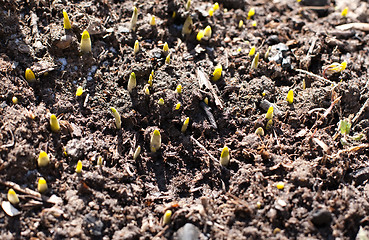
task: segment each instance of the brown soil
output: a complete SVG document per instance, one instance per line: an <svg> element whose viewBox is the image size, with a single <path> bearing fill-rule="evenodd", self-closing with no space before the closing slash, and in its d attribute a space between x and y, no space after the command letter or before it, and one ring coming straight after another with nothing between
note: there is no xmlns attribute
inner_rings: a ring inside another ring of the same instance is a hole
<svg viewBox="0 0 369 240"><path fill-rule="evenodd" d="M341 30L335 26L349 23L369 21L368 2L358 0L351 1L347 18L340 15L346 1L304 0L300 2L282 0L278 1L219 0L220 7L211 18L207 14L213 3L193 0L189 11L185 11L185 0L136 1L100 0L88 1L0 0L0 189L2 201L6 201L9 188L14 187L20 199L18 216L11 217L0 210L0 239L154 239L346 239L353 239L369 230L369 161L368 157L369 137L368 85L369 39L365 31L355 29ZM92 41L92 52L82 55L78 46L84 29L89 31ZM150 152L150 137L155 128L161 131L162 147L155 153ZM218 161L224 145L230 148L231 163L224 168ZM208 25L212 26L212 38L197 42L196 33ZM326 65L344 62L349 63L344 71L328 75ZM41 149L49 154L51 162L47 167L37 167L37 158ZM49 121L50 113L58 116L61 126L59 134L51 132ZM136 32L128 30L134 4L139 10ZM345 118L352 122L351 132L345 135L339 132L338 123ZM182 25L189 14L193 20L192 34L182 36ZM260 54L258 69L250 69L253 57L248 54L253 45ZM275 106L272 126L267 129L265 115L271 102ZM37 181L44 176L49 190L40 197L37 193ZM121 116L122 128L118 131L109 107L115 107ZM131 93L126 90L131 71L136 73L137 86ZM209 79L218 63L223 67L222 78L215 82ZM63 30L63 8L67 11L73 25L71 30ZM162 49L164 41L168 43L171 51L171 63L166 65ZM31 68L37 76L36 82L28 83L24 76L26 68ZM154 78L149 97L145 94L144 87L153 69ZM164 225L162 221L165 210L173 211L170 224ZM185 133L180 132L183 122L188 116L191 122ZM294 92L293 104L287 104L286 95L291 88ZM132 48L137 39L140 43L140 52L134 57ZM82 174L74 172L79 159L83 162ZM140 156L133 161L133 154L138 145L142 148ZM257 127L264 127L264 137L254 134ZM76 98L76 90L79 85L85 90L82 96ZM156 27L148 24L152 14L156 16ZM252 6L256 14L248 21L247 14ZM183 88L181 95L174 92L179 83ZM98 157L103 157L103 167L97 166ZM283 190L276 187L278 182L284 182ZM178 111L174 108L178 102L183 103ZM11 102L14 96L18 98L18 105ZM244 27L238 28L240 19L244 21ZM164 98L164 105L157 104L160 98ZM268 58L263 57L271 45ZM361 141L353 139L362 133ZM202 81L211 84L203 87ZM203 102L208 97L208 106Z"/></svg>

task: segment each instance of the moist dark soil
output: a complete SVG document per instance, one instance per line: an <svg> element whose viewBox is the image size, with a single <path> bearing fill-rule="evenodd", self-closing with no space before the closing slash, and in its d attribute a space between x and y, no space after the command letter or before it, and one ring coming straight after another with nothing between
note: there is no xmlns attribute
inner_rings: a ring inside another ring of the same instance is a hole
<svg viewBox="0 0 369 240"><path fill-rule="evenodd" d="M7 201L7 191L13 187L21 201L15 206L21 213L13 217L0 210L0 235L2 239L368 239L369 221L369 161L368 157L369 119L368 89L369 39L365 29L351 25L345 29L336 26L369 21L368 1L351 0L346 18L340 14L348 2L340 0L304 0L300 2L280 0L219 0L219 9L210 17L208 11L215 2L193 1L188 11L184 0L127 1L111 0L76 1L54 0L0 0L0 183L1 201ZM85 54L80 53L80 41L83 30L90 32L93 50ZM162 147L154 154L150 149L150 139L155 128L161 132ZM224 146L229 147L231 159L227 166L220 166L220 155ZM51 162L45 167L38 167L37 159L41 150L48 153ZM210 39L198 41L195 35L209 25L213 31ZM61 132L52 133L49 121L51 113L59 118ZM183 36L182 27L188 15L193 18L192 33ZM133 5L139 9L136 31L131 31L130 27ZM46 178L48 190L41 195L36 191L39 177ZM131 93L126 89L131 72L136 73L137 85ZM348 66L342 71L331 72L328 65L346 61ZM72 23L72 30L63 29L63 8L67 12ZM250 67L254 58L249 53L253 46L260 55L257 69ZM117 129L110 107L120 112L122 129ZM352 123L349 133L342 134L338 124L344 120ZM217 65L223 66L222 77L216 81L210 80ZM29 83L25 78L26 68L32 68L37 80ZM162 50L165 42L170 46L170 64L165 63L165 55ZM264 118L269 106L274 106L272 125ZM144 91L152 70L155 74L148 95ZM170 223L164 224L162 218L167 209L172 211ZM289 90L294 92L293 104L289 104L285 99ZM183 134L181 127L188 116L191 121ZM140 51L134 56L133 47L137 39L140 45ZM75 170L79 159L84 166L79 175ZM142 149L138 158L132 158L138 145ZM84 94L76 97L76 89L83 86ZM264 128L264 135L255 135L257 127ZM255 15L248 19L248 11L255 8ZM151 16L156 16L156 26L150 25ZM182 93L176 93L177 84L182 84ZM157 104L160 98L164 99L164 105Z"/></svg>

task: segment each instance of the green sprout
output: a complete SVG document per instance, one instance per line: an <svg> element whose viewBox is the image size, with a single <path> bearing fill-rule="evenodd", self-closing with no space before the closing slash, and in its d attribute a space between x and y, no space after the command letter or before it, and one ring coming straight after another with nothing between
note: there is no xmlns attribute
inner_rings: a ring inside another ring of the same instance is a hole
<svg viewBox="0 0 369 240"><path fill-rule="evenodd" d="M259 51L255 56L252 62L251 67L253 69L257 69L259 61Z"/></svg>
<svg viewBox="0 0 369 240"><path fill-rule="evenodd" d="M189 124L189 119L190 121L189 117L187 117L184 122L182 126L181 131L183 133L186 131Z"/></svg>
<svg viewBox="0 0 369 240"><path fill-rule="evenodd" d="M49 157L45 151L40 151L40 153L38 159L38 166L40 167L44 167L48 165L50 161Z"/></svg>
<svg viewBox="0 0 369 240"><path fill-rule="evenodd" d="M341 120L339 124L340 132L345 135L348 135L350 131L351 126L351 122L347 119L343 120Z"/></svg>
<svg viewBox="0 0 369 240"><path fill-rule="evenodd" d="M150 146L151 152L156 152L160 149L161 145L161 136L160 131L156 129L156 131L155 129L151 136L150 142Z"/></svg>
<svg viewBox="0 0 369 240"><path fill-rule="evenodd" d="M113 107L110 107L111 112L113 115L115 119L115 124L117 128L117 129L121 129L121 119L120 115L117 110Z"/></svg>
<svg viewBox="0 0 369 240"><path fill-rule="evenodd" d="M135 31L137 22L138 15L138 11L137 7L134 6L133 11L132 17L130 23L130 29L134 31Z"/></svg>
<svg viewBox="0 0 369 240"><path fill-rule="evenodd" d="M223 146L225 147L222 150L220 159L220 163L222 166L226 166L228 165L230 161L230 157L229 148L227 146Z"/></svg>
<svg viewBox="0 0 369 240"><path fill-rule="evenodd" d="M133 71L130 75L130 77L128 83L127 89L129 92L133 92L132 91L136 86L136 77L134 72Z"/></svg>
<svg viewBox="0 0 369 240"><path fill-rule="evenodd" d="M138 146L135 151L133 155L133 160L136 160L139 156L141 151L141 147L139 146Z"/></svg>
<svg viewBox="0 0 369 240"><path fill-rule="evenodd" d="M84 30L82 34L80 45L80 48L82 53L86 53L91 52L91 39L89 34L87 30Z"/></svg>
<svg viewBox="0 0 369 240"><path fill-rule="evenodd" d="M60 127L57 117L53 114L51 114L50 119L50 125L52 132L58 132L60 131Z"/></svg>
<svg viewBox="0 0 369 240"><path fill-rule="evenodd" d="M260 136L264 136L264 131L262 127L258 127L255 132L255 134Z"/></svg>

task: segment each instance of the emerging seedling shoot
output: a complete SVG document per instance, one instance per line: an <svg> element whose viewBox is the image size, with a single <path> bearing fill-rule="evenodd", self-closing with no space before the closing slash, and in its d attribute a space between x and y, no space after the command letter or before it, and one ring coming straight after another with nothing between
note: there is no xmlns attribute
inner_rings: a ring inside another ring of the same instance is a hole
<svg viewBox="0 0 369 240"><path fill-rule="evenodd" d="M25 77L28 82L34 82L36 79L35 75L31 69L29 68L27 68L25 72Z"/></svg>
<svg viewBox="0 0 369 240"><path fill-rule="evenodd" d="M270 106L265 116L265 118L270 120L271 119L273 118L273 113L274 109L273 106Z"/></svg>
<svg viewBox="0 0 369 240"><path fill-rule="evenodd" d="M286 99L289 104L292 104L293 102L294 94L292 89L290 90L289 91L287 95Z"/></svg>
<svg viewBox="0 0 369 240"><path fill-rule="evenodd" d="M165 42L163 46L163 52L164 56L167 56L169 53L169 47L167 42Z"/></svg>
<svg viewBox="0 0 369 240"><path fill-rule="evenodd" d="M111 112L113 115L115 119L115 124L117 128L117 129L121 129L121 119L120 115L117 110L113 107L110 107Z"/></svg>
<svg viewBox="0 0 369 240"><path fill-rule="evenodd" d="M60 127L57 117L53 114L51 114L50 119L50 125L52 132L58 132L60 131Z"/></svg>
<svg viewBox="0 0 369 240"><path fill-rule="evenodd" d="M151 136L150 142L150 146L151 152L156 152L160 149L161 145L161 136L160 131L156 129L156 131L155 129Z"/></svg>
<svg viewBox="0 0 369 240"><path fill-rule="evenodd" d="M75 168L76 173L80 174L82 171L82 162L80 159L77 163L76 170Z"/></svg>
<svg viewBox="0 0 369 240"><path fill-rule="evenodd" d="M190 121L189 117L187 117L184 122L182 126L181 131L183 133L186 131L189 124L189 119Z"/></svg>
<svg viewBox="0 0 369 240"><path fill-rule="evenodd" d="M136 86L136 77L134 72L133 71L130 75L130 77L128 83L127 89L129 92L133 92L132 91Z"/></svg>
<svg viewBox="0 0 369 240"><path fill-rule="evenodd" d="M179 94L183 93L182 92L182 85L180 84L178 84L176 88L176 92Z"/></svg>
<svg viewBox="0 0 369 240"><path fill-rule="evenodd" d="M78 97L82 95L84 91L82 87L80 86L79 86L76 91L76 96Z"/></svg>
<svg viewBox="0 0 369 240"><path fill-rule="evenodd" d="M134 46L134 55L136 55L139 51L139 42L140 41L136 40Z"/></svg>
<svg viewBox="0 0 369 240"><path fill-rule="evenodd" d="M212 73L212 78L210 78L214 81L216 81L220 79L222 75L222 67L221 65L217 65L214 70L213 75Z"/></svg>
<svg viewBox="0 0 369 240"><path fill-rule="evenodd" d="M72 28L67 12L64 10L63 11L63 17L64 29L65 29L67 30Z"/></svg>
<svg viewBox="0 0 369 240"><path fill-rule="evenodd" d="M38 181L38 184L37 188L40 193L43 193L47 191L48 187L46 181L43 177L40 177Z"/></svg>
<svg viewBox="0 0 369 240"><path fill-rule="evenodd" d="M139 146L138 146L135 151L133 155L133 160L136 160L139 156L141 151L141 147Z"/></svg>
<svg viewBox="0 0 369 240"><path fill-rule="evenodd" d="M168 225L171 221L172 212L171 210L167 210L164 215L163 218L163 223L164 225Z"/></svg>
<svg viewBox="0 0 369 240"><path fill-rule="evenodd" d="M156 20L155 16L152 16L150 20L150 25L152 26L156 26Z"/></svg>
<svg viewBox="0 0 369 240"><path fill-rule="evenodd" d="M226 166L229 164L230 158L229 148L227 146L223 146L225 147L222 149L220 160L220 164L225 167Z"/></svg>
<svg viewBox="0 0 369 240"><path fill-rule="evenodd" d="M137 7L134 6L132 16L130 23L130 29L133 31L135 31L137 22L138 15L138 11Z"/></svg>
<svg viewBox="0 0 369 240"><path fill-rule="evenodd" d="M90 36L87 30L84 30L82 34L81 40L80 47L82 53L87 53L91 52L91 41Z"/></svg>
<svg viewBox="0 0 369 240"><path fill-rule="evenodd" d="M11 188L8 191L7 198L9 202L13 205L17 205L20 202L18 197L15 191Z"/></svg>
<svg viewBox="0 0 369 240"><path fill-rule="evenodd" d="M252 62L251 67L253 69L257 69L259 61L259 51L255 56Z"/></svg>
<svg viewBox="0 0 369 240"><path fill-rule="evenodd" d="M38 159L38 166L40 167L44 167L48 165L50 161L49 157L45 151L40 151L40 153Z"/></svg>

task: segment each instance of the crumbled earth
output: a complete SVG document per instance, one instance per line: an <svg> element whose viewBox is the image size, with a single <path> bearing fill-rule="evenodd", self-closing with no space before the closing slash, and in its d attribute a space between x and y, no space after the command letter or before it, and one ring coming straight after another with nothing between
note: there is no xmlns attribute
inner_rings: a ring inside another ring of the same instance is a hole
<svg viewBox="0 0 369 240"><path fill-rule="evenodd" d="M351 0L346 18L340 14L348 2L341 0L304 0L300 2L283 0L219 0L219 9L210 17L208 11L215 2L193 1L188 11L184 0L128 1L111 0L75 1L56 0L8 1L0 0L0 183L1 201L7 201L7 192L12 186L21 201L16 207L21 213L12 217L0 210L0 239L356 239L367 239L369 227L369 141L368 81L369 47L368 27L351 25L347 28L336 27L345 24L369 21L368 2L363 0ZM80 53L80 40L84 29L90 33L93 51L85 54ZM156 128L160 131L162 144L157 153L150 150L151 135ZM219 160L223 146L229 146L231 159L228 166L221 166ZM209 25L213 31L210 39L197 41L195 35ZM51 157L47 167L38 167L37 159L41 149ZM49 122L51 113L59 118L61 132L52 133ZM139 9L136 31L129 30L133 5ZM46 178L48 190L40 196L36 190L39 177ZM130 93L126 87L132 71L136 73L137 87ZM187 16L192 16L192 33L185 35L181 33ZM113 107L120 113L122 128L118 130L109 107ZM328 65L347 61L347 67L342 71L330 72ZM260 55L257 69L251 67L254 57L248 54L253 46ZM73 26L68 31L63 28L63 8L67 12ZM343 134L338 126L341 120L352 122L350 132ZM223 66L222 77L217 81L210 80L217 65ZM25 78L26 68L32 68L37 80L29 83ZM168 43L171 52L170 63L165 63L164 42ZM172 210L170 224L163 224L162 218L166 210ZM264 117L270 105L274 107L272 124ZM144 91L152 70L155 74L148 95ZM285 99L289 90L294 92L293 104L289 104ZM186 131L181 133L182 124L188 116L191 121ZM83 163L82 174L74 171L79 160ZM134 56L133 47L137 39L140 45L140 51ZM264 136L254 134L258 126L264 129ZM142 149L138 158L132 158L138 145ZM76 89L83 86L84 94L76 97ZM156 26L149 25L152 16L156 16ZM248 19L248 11L255 8L255 15ZM177 84L182 84L182 93L176 93ZM164 99L164 105L157 104L160 98ZM176 103L181 103L180 109L175 109Z"/></svg>

